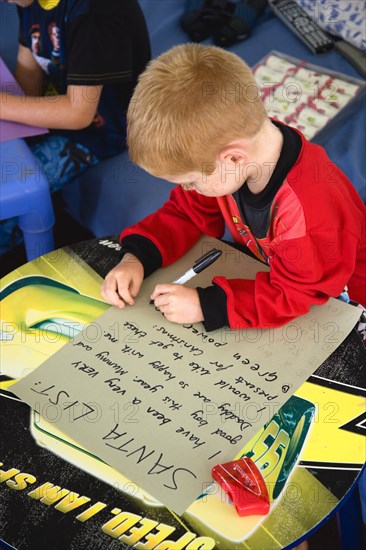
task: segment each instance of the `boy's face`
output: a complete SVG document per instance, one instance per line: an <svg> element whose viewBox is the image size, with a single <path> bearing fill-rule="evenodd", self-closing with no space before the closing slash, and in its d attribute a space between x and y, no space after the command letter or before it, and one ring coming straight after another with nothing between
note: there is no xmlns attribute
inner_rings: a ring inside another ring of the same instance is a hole
<svg viewBox="0 0 366 550"><path fill-rule="evenodd" d="M181 185L184 190L194 190L198 193L210 197L218 197L233 193L239 189L246 179L243 173L241 164L229 161L215 163L215 168L212 174L206 175L203 171L191 172L176 176L166 176L163 178L174 184Z"/></svg>

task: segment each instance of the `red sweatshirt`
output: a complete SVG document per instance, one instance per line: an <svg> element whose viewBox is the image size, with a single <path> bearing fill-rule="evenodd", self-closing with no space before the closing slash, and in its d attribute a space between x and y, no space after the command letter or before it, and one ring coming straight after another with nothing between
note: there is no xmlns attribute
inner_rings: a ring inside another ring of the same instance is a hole
<svg viewBox="0 0 366 550"><path fill-rule="evenodd" d="M322 304L330 297L338 297L347 284L351 300L366 304L366 208L357 192L349 180L331 161L322 147L308 142L299 132L302 142L300 154L274 197L270 210L270 222L265 238L257 239L243 220L232 195L218 198L206 197L193 191L185 191L178 185L172 192L170 198L158 211L121 233L121 243L128 235L139 235L151 240L160 252L163 266L169 265L188 251L202 234L218 238L223 237L225 221L235 241L246 245L270 266L270 272L259 272L254 280L217 277L212 281L226 294L227 318L230 326L235 329L249 327L267 328L279 326L307 312L312 304Z"/></svg>

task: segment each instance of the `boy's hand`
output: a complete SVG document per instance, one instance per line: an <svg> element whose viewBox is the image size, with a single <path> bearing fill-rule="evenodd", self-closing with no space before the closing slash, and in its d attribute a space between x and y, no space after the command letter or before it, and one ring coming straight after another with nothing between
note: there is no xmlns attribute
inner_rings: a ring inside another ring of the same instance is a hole
<svg viewBox="0 0 366 550"><path fill-rule="evenodd" d="M144 275L143 264L133 255L127 252L122 259L107 275L101 287L101 294L106 301L111 304L120 308L124 308L126 303L130 305L134 305L134 299L137 295L140 289Z"/></svg>
<svg viewBox="0 0 366 550"><path fill-rule="evenodd" d="M154 305L164 314L165 318L172 322L179 323L195 323L204 320L198 293L196 289L173 284L157 284L154 290L150 297L154 301Z"/></svg>

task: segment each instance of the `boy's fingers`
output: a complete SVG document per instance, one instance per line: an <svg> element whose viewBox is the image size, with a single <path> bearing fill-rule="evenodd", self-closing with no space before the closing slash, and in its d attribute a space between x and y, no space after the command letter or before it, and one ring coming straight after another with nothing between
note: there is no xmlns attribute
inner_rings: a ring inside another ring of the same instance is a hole
<svg viewBox="0 0 366 550"><path fill-rule="evenodd" d="M126 303L131 305L135 302L134 298L139 292L143 278L143 271L142 264L139 269L139 261L134 257L128 258L123 260L113 269L108 273L101 288L101 294L105 299L109 303L120 308L124 307ZM129 269L132 265L133 269Z"/></svg>
<svg viewBox="0 0 366 550"><path fill-rule="evenodd" d="M173 286L175 285L169 284L158 284L154 289L154 290L150 297L153 301L154 300L159 296L167 293L171 291Z"/></svg>
<svg viewBox="0 0 366 550"><path fill-rule="evenodd" d="M130 289L123 284L124 285L119 284L118 287L117 291L119 296L122 300L130 305L134 305L134 299L130 292Z"/></svg>
<svg viewBox="0 0 366 550"><path fill-rule="evenodd" d="M119 281L114 278L109 278L107 277L104 282L102 286L101 293L104 298L112 305L122 308L125 306L125 302L133 305L133 299L129 292L128 288L126 285L125 281Z"/></svg>
<svg viewBox="0 0 366 550"><path fill-rule="evenodd" d="M141 282L139 281L132 280L131 284L130 285L130 293L133 298L135 298L139 292L141 286Z"/></svg>
<svg viewBox="0 0 366 550"><path fill-rule="evenodd" d="M101 294L107 301L109 303L118 307L122 308L124 307L124 303L122 299L120 297L115 284L114 285L110 284L104 284L102 288Z"/></svg>
<svg viewBox="0 0 366 550"><path fill-rule="evenodd" d="M161 294L154 299L154 303L155 307L156 307L162 311L164 310L162 309L168 307L170 303L170 299L169 295L165 294Z"/></svg>

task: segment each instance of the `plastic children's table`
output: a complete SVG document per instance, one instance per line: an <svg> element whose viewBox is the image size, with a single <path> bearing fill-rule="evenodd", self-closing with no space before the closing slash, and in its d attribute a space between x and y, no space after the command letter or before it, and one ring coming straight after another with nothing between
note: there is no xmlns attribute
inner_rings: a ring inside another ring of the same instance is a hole
<svg viewBox="0 0 366 550"><path fill-rule="evenodd" d="M50 419L47 423L12 394L12 384L55 352L71 338L64 329L68 319L75 327L91 323L109 306L100 299L100 286L102 279L118 260L118 242L114 237L89 241L53 252L25 265L3 278L1 295L6 315L2 321L18 328L12 332L3 332L1 415L0 507L1 511L0 538L19 550L130 548L149 550L177 549L272 550L294 546L309 535L345 504L344 510L352 509L346 548L361 548L361 514L357 515L353 506L355 488L365 460L364 398L366 393L364 376L365 350L357 334L353 330L339 347L268 421L258 434L240 452L242 456L251 457L261 469L270 494L270 513L265 516L238 516L232 503L218 491L209 491L197 499L181 517L141 490L128 479L57 430ZM284 432L288 435L280 445L277 435Z"/></svg>

